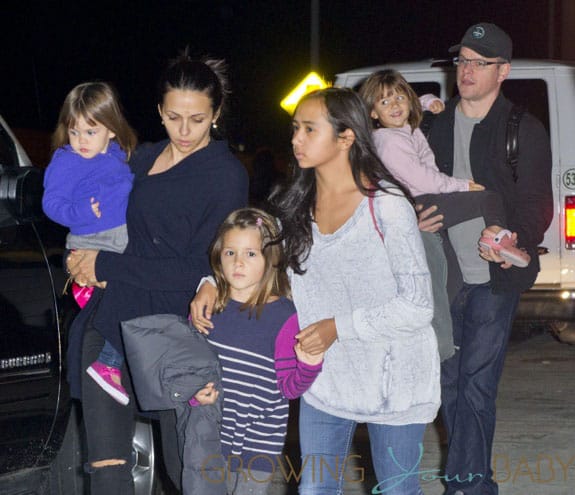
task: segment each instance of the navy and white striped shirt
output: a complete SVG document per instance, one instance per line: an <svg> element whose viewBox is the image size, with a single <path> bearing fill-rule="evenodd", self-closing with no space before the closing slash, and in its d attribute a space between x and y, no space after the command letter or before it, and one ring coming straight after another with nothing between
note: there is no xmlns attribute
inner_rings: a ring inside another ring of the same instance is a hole
<svg viewBox="0 0 575 495"><path fill-rule="evenodd" d="M223 312L212 316L214 327L209 336L209 340L217 350L222 365L224 397L221 437L223 456L239 469L240 457L243 468L271 472L277 467L277 456L282 453L288 423L288 399L299 397L307 390L321 370L321 365L311 366L297 360L294 348L299 327L293 303L284 297L264 306L261 316L256 319L255 311L240 311L241 303L230 300Z"/></svg>

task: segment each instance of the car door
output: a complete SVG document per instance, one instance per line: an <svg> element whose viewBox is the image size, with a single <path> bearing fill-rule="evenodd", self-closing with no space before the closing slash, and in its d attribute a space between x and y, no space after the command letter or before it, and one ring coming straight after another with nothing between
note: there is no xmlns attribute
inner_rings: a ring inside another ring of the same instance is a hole
<svg viewBox="0 0 575 495"><path fill-rule="evenodd" d="M32 222L23 222L15 218L6 196L10 195L12 183L7 179L18 175L22 169L16 147L11 135L3 127L0 121L0 474L34 466L46 445L53 427L59 403L62 385L61 343L53 277L48 264L48 257L54 253L47 253L39 239L38 230Z"/></svg>

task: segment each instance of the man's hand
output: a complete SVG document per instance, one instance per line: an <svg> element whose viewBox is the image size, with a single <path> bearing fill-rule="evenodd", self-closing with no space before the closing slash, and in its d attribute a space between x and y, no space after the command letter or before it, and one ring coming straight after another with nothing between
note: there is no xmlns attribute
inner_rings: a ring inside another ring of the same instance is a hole
<svg viewBox="0 0 575 495"><path fill-rule="evenodd" d="M418 224L419 230L427 232L436 232L440 230L443 226L442 219L443 221L443 215L441 214L434 215L438 208L435 204L424 210L422 204L416 205L416 210L418 213L418 217L419 221Z"/></svg>
<svg viewBox="0 0 575 495"><path fill-rule="evenodd" d="M507 261L502 257L492 248L485 248L479 245L479 256L483 259L489 262L494 262L500 264L501 268L507 269L513 266L513 264ZM498 226L491 226L485 228L481 233L481 237L488 237L493 238L502 228ZM513 233L511 238L515 246L517 240L517 234Z"/></svg>

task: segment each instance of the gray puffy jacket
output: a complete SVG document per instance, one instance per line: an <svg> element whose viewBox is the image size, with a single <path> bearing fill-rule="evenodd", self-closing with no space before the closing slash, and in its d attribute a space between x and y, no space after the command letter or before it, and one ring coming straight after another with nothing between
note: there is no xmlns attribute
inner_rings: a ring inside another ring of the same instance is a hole
<svg viewBox="0 0 575 495"><path fill-rule="evenodd" d="M174 409L177 420L179 451L183 461L182 488L184 495L226 495L225 465L221 451L220 434L223 394L221 383L222 374L217 354L205 337L194 329L184 318L171 314L159 314L134 319L121 323L127 362L131 372L134 388L140 407L144 410L157 410ZM208 382L213 382L220 393L217 401L214 405L190 407L188 401Z"/></svg>

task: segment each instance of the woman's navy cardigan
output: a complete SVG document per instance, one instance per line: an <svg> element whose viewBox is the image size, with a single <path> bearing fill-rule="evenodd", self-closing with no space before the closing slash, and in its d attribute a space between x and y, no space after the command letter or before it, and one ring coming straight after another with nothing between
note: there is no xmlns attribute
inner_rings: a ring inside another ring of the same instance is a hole
<svg viewBox="0 0 575 495"><path fill-rule="evenodd" d="M127 210L128 246L123 254L100 251L96 261L96 279L108 283L96 308L89 304L85 309L95 311L93 323L97 330L119 351L123 351L119 322L146 315L165 313L187 316L190 302L201 277L210 272L208 252L218 227L230 212L247 204L248 192L248 177L245 168L230 151L226 141L211 141L209 145L187 157L170 169L160 174L148 175L149 170L169 142L165 140L160 143L141 145L131 158L130 165L135 176ZM88 315L83 310L74 324L71 336L69 361L70 365L69 375L73 397L79 395L79 356L81 336Z"/></svg>

